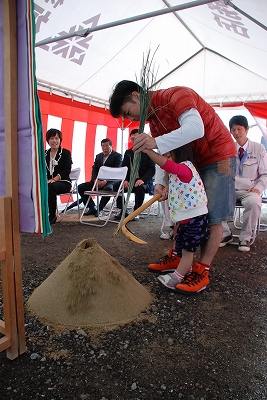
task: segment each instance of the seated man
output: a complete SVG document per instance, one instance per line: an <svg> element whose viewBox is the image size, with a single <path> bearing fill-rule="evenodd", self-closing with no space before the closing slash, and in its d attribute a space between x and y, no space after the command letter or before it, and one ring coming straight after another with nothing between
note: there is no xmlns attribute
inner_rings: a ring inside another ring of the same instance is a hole
<svg viewBox="0 0 267 400"><path fill-rule="evenodd" d="M86 182L78 185L78 191L84 205L86 204L88 197L87 195L84 195L84 191L91 191L96 180L100 167L104 165L108 167L120 167L122 162L122 154L115 152L112 148L112 141L107 138L102 140L101 141L102 153L97 154L92 168L92 174L90 182ZM113 191L113 181L98 181L98 190ZM93 215L97 216L97 209L95 203L91 197L88 204L88 211L83 214L86 215ZM99 204L99 216L102 216L102 211L108 202L111 197L102 197Z"/></svg>
<svg viewBox="0 0 267 400"><path fill-rule="evenodd" d="M236 157L236 175L235 180L236 200L240 201L244 208L242 228L239 237L239 243L238 250L245 252L250 251L250 242L252 235L252 231L256 224L261 212L261 196L263 191L267 186L267 158L266 151L263 145L252 141L247 138L247 133L249 128L247 119L243 116L234 116L229 120L230 131L236 141L238 153ZM219 247L223 247L228 243L233 242L233 236L228 225L225 221L223 224L223 237Z"/></svg>
<svg viewBox="0 0 267 400"><path fill-rule="evenodd" d="M134 210L140 207L143 203L145 197L145 193L153 194L153 181L152 179L155 173L155 164L145 153L141 153L141 160L137 178L134 186L132 191L135 195L135 201ZM134 156L132 148L125 151L124 157L122 162L122 166L127 166L128 168L126 179L124 182L124 191L127 192L128 190L130 178L131 168ZM138 135L138 129L133 129L130 133L130 137L133 145L134 141L134 137ZM122 210L122 198L120 195L117 200L117 207ZM117 182L114 185L114 191L118 190L119 184L121 183ZM120 220L122 215L122 211L115 217L116 220ZM139 219L138 215L135 220ZM128 214L126 212L126 217Z"/></svg>

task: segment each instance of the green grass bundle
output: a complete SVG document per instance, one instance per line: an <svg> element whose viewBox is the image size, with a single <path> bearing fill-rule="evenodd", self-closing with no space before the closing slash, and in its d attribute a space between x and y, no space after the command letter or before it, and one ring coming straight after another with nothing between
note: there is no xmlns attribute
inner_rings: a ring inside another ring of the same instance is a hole
<svg viewBox="0 0 267 400"><path fill-rule="evenodd" d="M143 58L143 64L141 70L140 79L140 83L138 83L140 87L139 97L140 105L139 133L143 133L146 121L147 121L150 102L149 89L152 87L156 80L156 75L154 72L154 62L153 62L156 50L151 58L151 50L149 50L147 56ZM123 222L125 213L127 209L130 197L137 177L140 165L141 157L141 152L139 153L135 153L131 167L131 171L129 185L126 199L123 208L122 217L116 230L115 234L119 233Z"/></svg>

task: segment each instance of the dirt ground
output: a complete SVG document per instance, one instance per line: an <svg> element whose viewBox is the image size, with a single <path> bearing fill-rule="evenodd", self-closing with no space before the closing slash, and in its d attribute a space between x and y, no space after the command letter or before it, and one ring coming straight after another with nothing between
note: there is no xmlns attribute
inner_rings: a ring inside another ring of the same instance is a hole
<svg viewBox="0 0 267 400"><path fill-rule="evenodd" d="M267 375L266 336L267 266L267 232L261 232L249 253L240 253L233 244L218 250L210 274L211 285L205 292L189 297L167 290L157 280L156 275L148 271L147 265L165 255L172 245L172 241L159 239L162 216L151 216L127 224L137 236L147 241L146 245L135 244L123 236L114 236L115 224L110 223L104 228L86 226L67 218L53 227L53 234L43 238L39 235L21 234L21 242L27 351L13 361L7 360L5 352L0 353L0 399L65 399L115 400L194 399L202 400L219 399L261 400L267 398ZM101 247L131 273L136 280L150 290L153 300L149 308L142 313L141 317L127 324L104 331L98 328L89 328L59 331L43 324L34 316L30 314L26 306L27 301L33 292L73 250L79 242L86 238L94 238Z"/></svg>

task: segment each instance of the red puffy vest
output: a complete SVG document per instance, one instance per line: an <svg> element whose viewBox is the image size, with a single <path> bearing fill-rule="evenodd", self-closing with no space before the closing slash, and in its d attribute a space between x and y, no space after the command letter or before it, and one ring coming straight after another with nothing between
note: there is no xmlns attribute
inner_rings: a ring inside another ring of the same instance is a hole
<svg viewBox="0 0 267 400"><path fill-rule="evenodd" d="M177 86L163 90L159 90L152 93L148 120L152 137L160 136L179 128L178 117L184 112L194 107L199 113L202 119L204 126L204 136L190 143L192 147L197 166L201 167L236 155L236 147L230 133L222 121L211 106L202 99L196 92L189 88Z"/></svg>

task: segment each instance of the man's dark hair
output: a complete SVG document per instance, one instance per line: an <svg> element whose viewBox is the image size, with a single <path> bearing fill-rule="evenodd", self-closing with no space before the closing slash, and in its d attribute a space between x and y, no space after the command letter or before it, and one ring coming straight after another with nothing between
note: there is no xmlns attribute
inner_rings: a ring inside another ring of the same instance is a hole
<svg viewBox="0 0 267 400"><path fill-rule="evenodd" d="M115 118L119 117L121 114L121 109L122 105L128 101L133 102L132 97L131 99L131 94L135 91L141 93L142 89L138 84L132 81L124 80L123 80L116 85L114 90L109 100L109 108L111 115Z"/></svg>
<svg viewBox="0 0 267 400"><path fill-rule="evenodd" d="M62 141L62 132L60 130L53 128L52 128L50 129L46 132L46 141L48 142L50 138L56 136L57 133L60 139L60 145Z"/></svg>
<svg viewBox="0 0 267 400"><path fill-rule="evenodd" d="M107 143L108 142L111 147L112 145L112 141L108 138L103 139L101 141L101 146L103 143Z"/></svg>
<svg viewBox="0 0 267 400"><path fill-rule="evenodd" d="M139 132L139 130L138 129L134 129L130 132L130 136Z"/></svg>
<svg viewBox="0 0 267 400"><path fill-rule="evenodd" d="M247 118L246 117L241 115L236 115L238 116L234 116L230 119L229 124L230 130L232 129L233 125L239 125L244 127L247 128L249 127Z"/></svg>

